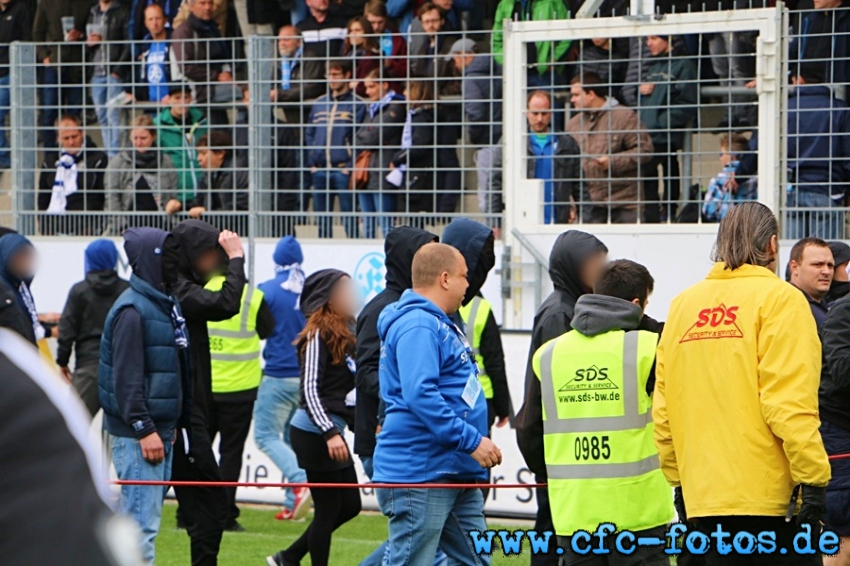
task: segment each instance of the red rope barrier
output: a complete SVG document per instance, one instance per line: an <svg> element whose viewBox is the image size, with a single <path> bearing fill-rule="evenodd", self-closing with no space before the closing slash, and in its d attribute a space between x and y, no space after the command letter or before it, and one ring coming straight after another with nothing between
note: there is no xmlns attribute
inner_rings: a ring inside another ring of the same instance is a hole
<svg viewBox="0 0 850 566"><path fill-rule="evenodd" d="M834 455L828 456L828 460L833 460L850 459L850 454L838 454L840 455Z"/></svg>
<svg viewBox="0 0 850 566"><path fill-rule="evenodd" d="M518 489L542 487L546 487L547 484L509 484L443 483L406 484L396 483L365 483L361 484L341 483L273 483L209 481L164 481L136 480L114 480L110 483L117 485L179 486L192 487L237 487L308 488L419 488L432 489L449 488L462 489L477 488L500 489L511 488Z"/></svg>

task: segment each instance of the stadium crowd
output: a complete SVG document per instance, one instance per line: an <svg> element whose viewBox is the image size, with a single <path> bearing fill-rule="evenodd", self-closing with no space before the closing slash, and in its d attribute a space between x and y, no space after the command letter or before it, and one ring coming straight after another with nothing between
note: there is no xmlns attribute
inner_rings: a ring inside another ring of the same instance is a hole
<svg viewBox="0 0 850 566"><path fill-rule="evenodd" d="M433 218L471 210L462 201L465 183L475 184L479 210L498 235L502 200L502 20L552 20L573 18L582 2L546 0L484 2L481 7L468 1L301 0L284 6L273 0L177 0L39 1L0 1L0 122L9 112L10 42L36 41L39 73L41 162L37 187L41 234L117 235L127 226L156 224L167 230L183 217L205 218L222 227L247 234L249 209L283 213L282 232L292 234L311 209L321 237L332 237L334 211L342 213L345 236L373 238L423 213ZM732 204L756 198L755 36L741 33L543 42L528 45L528 177L543 181L542 219L545 223L598 222L718 222ZM787 236L842 237L847 184L850 180L850 123L845 103L850 61L850 10L839 0L791 3L791 95L787 114L788 206L798 211ZM261 143L271 154L268 185L257 189L269 196L251 205L249 196L247 43L250 35L277 35L276 51L268 62L268 100L274 111L270 139ZM695 159L687 148L695 127L721 134L722 169L704 188L683 186L683 161ZM767 6L765 1L724 2L659 2L660 13ZM699 89L705 83L739 88L721 100L702 100ZM702 124L701 101L722 108L720 124ZM600 16L625 14L626 2L608 0L598 10ZM11 164L5 128L0 139L0 168ZM465 148L474 151L474 166L461 165ZM738 92L746 85L754 96Z"/></svg>

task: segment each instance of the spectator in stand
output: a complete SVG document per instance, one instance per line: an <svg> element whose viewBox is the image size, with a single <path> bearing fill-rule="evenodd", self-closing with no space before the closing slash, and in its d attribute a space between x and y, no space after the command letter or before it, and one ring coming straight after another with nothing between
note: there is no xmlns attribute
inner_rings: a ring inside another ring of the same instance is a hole
<svg viewBox="0 0 850 566"><path fill-rule="evenodd" d="M60 320L56 362L63 377L70 382L93 418L100 408L98 397L98 369L100 354L100 344L106 318L113 304L129 286L128 282L118 276L116 269L118 258L118 251L114 243L107 239L98 239L89 244L85 251L85 279L75 284L69 292ZM68 365L73 351L75 365L73 373Z"/></svg>
<svg viewBox="0 0 850 566"><path fill-rule="evenodd" d="M566 132L576 140L581 151L583 174L587 184L590 208L583 220L597 223L637 223L639 218L640 166L649 162L652 157L653 144L649 134L634 111L619 104L616 99L607 95L607 89L598 75L589 73L572 78L571 83L571 103L577 112L566 125Z"/></svg>
<svg viewBox="0 0 850 566"><path fill-rule="evenodd" d="M249 177L247 169L235 165L233 141L227 133L220 130L213 130L200 138L197 143L198 161L204 172L199 183L199 189L195 199L187 208L189 216L193 218L200 218L208 212L225 212L216 223L222 229L227 229L239 233L247 233L247 216L230 214L235 212L248 210L248 199Z"/></svg>
<svg viewBox="0 0 850 566"><path fill-rule="evenodd" d="M377 219L384 239L390 232L394 223L391 214L396 211L398 198L397 187L393 187L386 179L393 156L400 146L407 112L404 97L399 95L393 90L389 81L381 78L381 69L374 69L365 79L364 84L370 103L368 109L369 114L357 131L355 148L370 153L368 168L368 186L357 194L363 220L363 237L369 239L375 238L376 218L365 213L378 213L382 215Z"/></svg>
<svg viewBox="0 0 850 566"><path fill-rule="evenodd" d="M299 405L299 357L293 342L303 330L306 322L302 311L299 307L299 298L303 289L305 275L301 266L304 260L301 246L293 236L287 236L278 241L273 256L276 274L274 278L258 285L275 319L275 330L267 339L263 353L265 364L254 410L254 437L257 447L268 456L290 483L304 483L307 478L305 472L300 468L290 440L290 423ZM275 516L277 520L302 520L310 511L311 494L307 488L287 489L282 511Z"/></svg>
<svg viewBox="0 0 850 566"><path fill-rule="evenodd" d="M414 25L415 16L424 3L422 0L387 0L386 7L389 17L398 21L400 32L405 35L410 34L409 41L413 41L415 33L420 33L423 29ZM447 30L456 31L461 29L463 11L473 11L478 7L473 0L438 0L433 3L445 12L447 20Z"/></svg>
<svg viewBox="0 0 850 566"><path fill-rule="evenodd" d="M789 56L794 63L806 62L823 67L819 72L823 77L823 83L831 86L837 99L849 102L847 89L850 82L850 3L846 0L813 0L813 8L802 12L799 18L799 31L795 30L800 36L793 39L789 47Z"/></svg>
<svg viewBox="0 0 850 566"><path fill-rule="evenodd" d="M490 55L479 54L474 42L469 39L458 39L453 45L450 51L456 69L462 73L462 96L468 136L471 144L478 148L475 154L479 208L480 212L488 212L488 205L493 183L494 163L500 150L499 143L502 136L502 68Z"/></svg>
<svg viewBox="0 0 850 566"><path fill-rule="evenodd" d="M360 98L367 96L363 81L370 72L380 68L380 52L377 39L371 26L365 16L359 16L350 20L347 27L347 34L343 45L342 56L351 58L353 73L353 89Z"/></svg>
<svg viewBox="0 0 850 566"><path fill-rule="evenodd" d="M141 80L148 85L147 93L147 99L152 102L166 102L171 82L172 69L176 62L174 51L171 47L172 29L166 26L167 21L163 7L155 3L144 9L144 23L148 33L144 37L141 43L141 52L138 57L141 63Z"/></svg>
<svg viewBox="0 0 850 566"><path fill-rule="evenodd" d="M400 150L394 154L390 162L390 169L399 171L387 175L387 182L404 188L406 201L405 212L412 215L418 213L433 213L436 198L434 172L437 165L437 151L434 145L435 135L434 93L432 81L412 81L408 86L405 93L408 103L408 108L402 134ZM411 217L407 223L412 225L423 224Z"/></svg>
<svg viewBox="0 0 850 566"><path fill-rule="evenodd" d="M36 251L29 239L13 231L0 237L0 328L7 328L17 333L35 347L39 347L39 342L52 336L52 329L40 322L30 288L35 275L36 263Z"/></svg>
<svg viewBox="0 0 850 566"><path fill-rule="evenodd" d="M99 235L102 231L101 219L95 216L65 215L66 212L96 212L104 210L104 171L107 166L108 158L83 131L81 119L75 115L63 115L56 124L58 135L58 148L49 150L43 159L39 181L38 208L46 213L40 216L40 232L45 235L69 235L86 236Z"/></svg>
<svg viewBox="0 0 850 566"><path fill-rule="evenodd" d="M137 41L143 39L146 34L150 32L146 22L147 18L146 12L148 7L156 5L162 9L165 28L173 31L174 27L173 23L181 8L182 0L129 0L129 18L127 23L128 37L132 40Z"/></svg>
<svg viewBox="0 0 850 566"><path fill-rule="evenodd" d="M92 71L91 88L91 96L101 129L105 151L110 158L118 154L121 146L120 133L120 106L127 102L123 86L130 56L130 47L126 33L127 8L118 0L100 0L92 6L86 26L88 54Z"/></svg>
<svg viewBox="0 0 850 566"><path fill-rule="evenodd" d="M305 132L305 142L307 154L306 165L312 173L313 185L313 208L319 214L332 212L334 197L338 198L341 212L345 215L343 221L348 238L356 238L358 234L357 219L353 216L354 204L350 188L350 172L354 164L350 150L354 142L356 126L363 121L365 107L350 88L352 71L350 60L331 60L327 68L329 93L319 98L314 105ZM318 220L319 238L332 238L332 220L330 216L320 216Z"/></svg>
<svg viewBox="0 0 850 566"><path fill-rule="evenodd" d="M449 52L456 39L455 35L448 33L454 30L446 29L446 13L434 3L426 2L420 9L414 27L418 28L417 34L411 37L410 44L410 72L414 77L442 79L451 76L451 69L449 65L452 61ZM435 86L435 92L439 92L443 85L439 84Z"/></svg>
<svg viewBox="0 0 850 566"><path fill-rule="evenodd" d="M242 92L234 83L232 71L232 57L229 42L225 40L213 17L213 0L187 0L191 11L188 19L176 28L173 35L175 56L181 73L192 85L194 102L198 104L231 102L242 99ZM219 109L211 109L208 113L210 121L217 124L227 124L226 112Z"/></svg>
<svg viewBox="0 0 850 566"><path fill-rule="evenodd" d="M310 110L310 102L324 93L325 63L313 54L305 51L299 29L294 26L288 25L280 28L278 35L278 49L281 61L277 69L277 78L271 93L271 100L282 105L287 124L296 127L301 131L301 126L307 123Z"/></svg>
<svg viewBox="0 0 850 566"><path fill-rule="evenodd" d="M629 63L628 40L605 38L593 38L581 41L579 49L576 74L580 75L589 73L593 73L599 76L603 83L608 89L609 96L618 92L625 80Z"/></svg>
<svg viewBox="0 0 850 566"><path fill-rule="evenodd" d="M499 64L503 64L503 20L507 19L517 21L544 21L568 19L570 14L563 0L529 0L525 1L509 0L500 0L497 6L494 20L493 45L493 54ZM544 41L528 44L527 58L528 62L527 78L529 87L547 87L561 84L564 79L564 68L561 64L570 47L571 40L563 40L555 42Z"/></svg>
<svg viewBox="0 0 850 566"><path fill-rule="evenodd" d="M78 43L85 39L86 22L92 4L91 0L42 0L37 3L36 15L33 26L32 40L40 44L37 48L37 59L43 66L41 72L42 89L41 96L41 130L43 146L46 150L50 150L56 146L56 122L60 114L81 115L83 100L83 86L85 71L83 65L83 50Z"/></svg>
<svg viewBox="0 0 850 566"><path fill-rule="evenodd" d="M378 38L380 49L382 65L384 72L384 77L400 80L406 80L408 75L407 44L402 35L388 26L389 18L386 3L382 0L369 0L364 7L364 14Z"/></svg>
<svg viewBox="0 0 850 566"><path fill-rule="evenodd" d="M576 222L578 215L577 205L582 202L580 149L574 138L569 135L554 133L552 126L552 99L549 93L542 90L531 92L527 101L527 119L529 132L527 137L528 177L544 181L543 220L545 224L564 224ZM489 212L497 214L502 211L502 152L498 151L494 166L495 174Z"/></svg>
<svg viewBox="0 0 850 566"><path fill-rule="evenodd" d="M228 17L229 4L227 0L212 0L212 17L222 36L226 36L228 27ZM191 0L181 0L177 15L171 20L172 24L171 27L175 29L188 20L192 12Z"/></svg>
<svg viewBox="0 0 850 566"><path fill-rule="evenodd" d="M246 49L248 37L254 35L272 36L276 25L282 18L281 4L276 0L234 0L233 4L241 32L246 41Z"/></svg>
<svg viewBox="0 0 850 566"><path fill-rule="evenodd" d="M702 219L707 222L719 222L727 214L730 207L739 202L757 199L752 182L739 185L733 182L741 158L748 150L748 140L740 134L722 134L720 140L720 147L721 151L720 162L723 168L721 172L714 176L709 183L702 207Z"/></svg>
<svg viewBox="0 0 850 566"><path fill-rule="evenodd" d="M9 113L11 104L10 91L9 45L15 41L27 42L32 40L32 25L33 13L32 8L26 0L0 0L0 169L8 169L11 165L11 161L7 136L6 120Z"/></svg>
<svg viewBox="0 0 850 566"><path fill-rule="evenodd" d="M757 32L745 31L743 32L728 32L712 34L708 44L711 55L712 68L722 87L742 87L755 77L755 55ZM728 97L730 105L719 125L719 129L736 128L754 128L757 123L757 106L752 103L752 99L733 95ZM734 0L732 3L736 9L756 8L760 6L751 5L752 0Z"/></svg>
<svg viewBox="0 0 850 566"><path fill-rule="evenodd" d="M645 82L639 86L639 116L642 123L650 132L654 149L652 160L646 165L647 173L644 183L645 199L644 222L651 223L662 221L674 222L677 216L681 181L678 152L682 149L688 126L697 118L698 84L695 64L691 58L674 56L669 36L647 36L647 45L652 56ZM662 204L660 212L656 203L659 199L658 180L658 166L662 167Z"/></svg>
<svg viewBox="0 0 850 566"><path fill-rule="evenodd" d="M172 215L183 208L177 197L178 193L179 178L171 158L163 151L156 147L157 131L152 118L146 114L141 114L134 119L130 137L132 148L124 150L110 160L104 176L104 182L106 194L106 210L113 213L128 212L147 212L151 214L113 219L111 224L113 236L119 234L128 226L143 226L169 228L161 213Z"/></svg>
<svg viewBox="0 0 850 566"><path fill-rule="evenodd" d="M305 0L309 13L298 25L307 51L322 61L326 61L340 54L346 33L346 29L348 20L342 12L341 6L337 2L332 3L328 0Z"/></svg>
<svg viewBox="0 0 850 566"><path fill-rule="evenodd" d="M622 87L617 98L626 105L632 107L637 107L639 94L638 89L640 84L645 82L646 76L648 69L648 63L652 58L647 46L646 39L642 37L630 37L629 41L628 64L626 74L625 83Z"/></svg>
<svg viewBox="0 0 850 566"><path fill-rule="evenodd" d="M161 111L154 121L158 129L158 146L171 160L178 174L178 190L177 199L181 204L181 208L195 197L201 172L197 159L195 147L196 141L207 132L207 123L203 111L192 104L192 96L185 84L176 84L169 89L169 106Z"/></svg>

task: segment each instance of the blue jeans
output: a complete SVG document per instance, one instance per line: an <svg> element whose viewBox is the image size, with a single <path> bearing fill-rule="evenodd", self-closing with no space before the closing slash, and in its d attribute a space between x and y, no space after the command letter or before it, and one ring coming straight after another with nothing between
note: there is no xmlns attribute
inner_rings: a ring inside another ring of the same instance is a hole
<svg viewBox="0 0 850 566"><path fill-rule="evenodd" d="M91 94L99 124L101 125L105 151L109 157L115 156L120 151L120 106L108 103L124 92L121 80L110 75L93 77L91 84Z"/></svg>
<svg viewBox="0 0 850 566"><path fill-rule="evenodd" d="M396 212L397 199L397 194L392 192L380 192L359 192L358 198L363 220L363 238L372 239L376 237L376 219L384 239L391 231L393 224L393 217L389 214L384 214L377 218L374 216L368 216L364 213L392 213Z"/></svg>
<svg viewBox="0 0 850 566"><path fill-rule="evenodd" d="M339 200L340 211L344 213L354 213L354 204L352 192L349 187L350 175L344 174L338 170L318 170L312 175L313 187L313 208L316 213L325 213L332 212L335 195ZM332 215L318 215L319 238L332 238ZM352 215L346 215L343 220L347 238L358 238L357 219Z"/></svg>
<svg viewBox="0 0 850 566"><path fill-rule="evenodd" d="M0 78L0 167L9 167L11 162L10 157L6 122L10 109L10 74Z"/></svg>
<svg viewBox="0 0 850 566"><path fill-rule="evenodd" d="M60 106L62 114L80 115L83 99L83 91L81 85L72 81L71 73L67 67L60 70L55 63L50 66L43 67L42 82L42 139L44 148L54 148L57 144L56 121L60 114Z"/></svg>
<svg viewBox="0 0 850 566"><path fill-rule="evenodd" d="M163 503L168 487L156 486L126 486L121 486L120 512L131 517L138 523L142 535L141 546L143 559L149 564L153 564L155 556L155 547L154 543L160 527ZM143 458L139 441L134 438L110 436L112 447L112 456L118 479L129 480L166 481L171 479L173 448L172 442L164 440L165 458L163 462L155 465L148 462Z"/></svg>
<svg viewBox="0 0 850 566"><path fill-rule="evenodd" d="M281 471L288 482L297 483L306 482L306 474L298 465L297 458L291 447L289 435L290 422L299 404L299 385L300 381L297 377L283 378L264 376L260 384L254 410L254 437L257 447L270 458ZM286 508L292 510L295 496L291 489L287 489L284 504Z"/></svg>
<svg viewBox="0 0 850 566"><path fill-rule="evenodd" d="M832 198L827 194L794 187L788 193L786 218L785 237L791 239L801 239L807 237L816 237L826 240L834 240L843 239L844 233L844 211L842 207L842 202Z"/></svg>
<svg viewBox="0 0 850 566"><path fill-rule="evenodd" d="M382 513L389 518L389 535L388 548L384 563L387 566L432 566L438 548L445 552L450 563L460 566L490 566L491 560L489 556L476 554L468 532L472 530L485 531L486 525L483 510L484 504L483 495L479 489L458 489L383 488L375 490Z"/></svg>

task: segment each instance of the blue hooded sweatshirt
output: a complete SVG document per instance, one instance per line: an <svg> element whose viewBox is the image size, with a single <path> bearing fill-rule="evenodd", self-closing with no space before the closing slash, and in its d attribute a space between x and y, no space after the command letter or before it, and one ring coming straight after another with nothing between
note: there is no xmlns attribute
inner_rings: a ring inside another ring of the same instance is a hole
<svg viewBox="0 0 850 566"><path fill-rule="evenodd" d="M100 271L114 270L116 266L118 257L118 251L114 243L110 240L104 238L95 240L88 245L85 251L85 273Z"/></svg>
<svg viewBox="0 0 850 566"><path fill-rule="evenodd" d="M35 345L39 337L36 333L36 328L34 319L35 305L31 303L32 311L28 308L24 293L30 294L28 290L32 281L32 277L22 280L11 273L8 268L12 257L24 248L32 247L31 242L25 237L16 233L10 233L0 237L0 301L0 326L12 329Z"/></svg>
<svg viewBox="0 0 850 566"><path fill-rule="evenodd" d="M279 378L292 378L299 379L300 373L299 357L293 342L304 327L306 322L303 314L298 308L300 292L294 292L302 285L303 281L296 285L286 285L292 277L298 277L294 270L284 268L302 264L303 255L300 245L294 237L286 236L279 241L273 256L277 272L276 277L259 285L259 289L264 293L264 300L271 310L275 321L275 330L267 339L263 354L265 360L264 375Z"/></svg>
<svg viewBox="0 0 850 566"><path fill-rule="evenodd" d="M406 290L398 302L385 308L378 320L378 331L383 344L379 377L381 396L386 406L386 417L375 448L373 482L422 483L448 479L454 481L487 479L487 472L470 456L487 432L487 405L483 394L479 393L472 407L461 397L470 378L477 378L477 370L471 351L462 334L447 315L431 302L411 290Z"/></svg>

